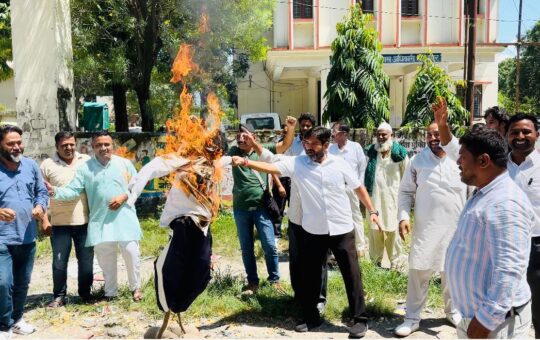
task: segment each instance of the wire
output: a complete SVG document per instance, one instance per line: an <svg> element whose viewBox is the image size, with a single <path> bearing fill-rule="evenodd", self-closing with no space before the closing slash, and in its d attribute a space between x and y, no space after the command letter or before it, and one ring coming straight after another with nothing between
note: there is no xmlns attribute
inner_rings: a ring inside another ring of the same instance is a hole
<svg viewBox="0 0 540 340"><path fill-rule="evenodd" d="M457 20L466 18L465 16L461 17L445 16L441 15L427 15L418 13L415 17L428 18L451 19ZM345 11L347 11L351 8L336 7L317 5L303 4L303 6L307 7L323 9L327 9ZM520 21L518 20L500 19L494 18L484 18L484 20L499 22L505 22L516 23ZM401 13L389 11L380 11L374 10L369 12L375 14L391 14L395 15ZM275 3L289 4L293 1L291 0L279 0ZM540 19L522 19L521 22L528 21L535 22L540 21Z"/></svg>

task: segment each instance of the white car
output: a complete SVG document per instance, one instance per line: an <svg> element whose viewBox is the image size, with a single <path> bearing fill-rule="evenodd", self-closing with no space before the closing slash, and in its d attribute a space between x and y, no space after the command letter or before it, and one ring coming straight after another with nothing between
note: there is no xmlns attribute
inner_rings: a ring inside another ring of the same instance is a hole
<svg viewBox="0 0 540 340"><path fill-rule="evenodd" d="M264 129L269 130L281 130L281 126L280 117L278 113L249 113L243 114L240 118L240 123L245 124L250 124L256 130L260 130Z"/></svg>

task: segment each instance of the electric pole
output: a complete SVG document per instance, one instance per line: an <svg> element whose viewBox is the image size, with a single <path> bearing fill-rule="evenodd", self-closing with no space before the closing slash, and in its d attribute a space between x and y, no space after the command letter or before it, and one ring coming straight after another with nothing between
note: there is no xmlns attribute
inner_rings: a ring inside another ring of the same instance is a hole
<svg viewBox="0 0 540 340"><path fill-rule="evenodd" d="M522 45L521 38L521 32L522 10L522 0L520 0L519 5L518 26L517 41L516 48L517 52L516 59L516 77L515 84L516 88L515 105L515 113L519 112L520 108L520 59L521 43Z"/></svg>
<svg viewBox="0 0 540 340"><path fill-rule="evenodd" d="M467 57L466 100L466 107L471 114L470 121L470 125L472 126L474 119L474 101L475 69L476 61L475 63L476 45L476 26L477 16L478 0L468 0L468 26Z"/></svg>

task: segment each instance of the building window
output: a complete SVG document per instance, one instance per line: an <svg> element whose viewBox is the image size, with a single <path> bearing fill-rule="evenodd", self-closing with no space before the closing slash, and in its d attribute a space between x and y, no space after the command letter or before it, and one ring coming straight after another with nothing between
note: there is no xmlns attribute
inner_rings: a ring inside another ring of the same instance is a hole
<svg viewBox="0 0 540 340"><path fill-rule="evenodd" d="M482 106L482 96L483 88L481 84L477 84L475 85L474 86L474 108L473 117L476 118L481 118L483 117ZM464 106L466 102L465 98L466 94L466 90L463 86L458 86L456 90L456 94L461 101Z"/></svg>
<svg viewBox="0 0 540 340"><path fill-rule="evenodd" d="M418 0L401 0L401 4L402 16L419 16L419 11Z"/></svg>
<svg viewBox="0 0 540 340"><path fill-rule="evenodd" d="M293 3L293 18L304 19L312 19L313 17L313 0L294 0Z"/></svg>
<svg viewBox="0 0 540 340"><path fill-rule="evenodd" d="M477 5L477 14L483 14L481 10L482 7L481 0L478 0ZM464 3L463 12L464 10L464 15L468 16L468 4L466 0Z"/></svg>
<svg viewBox="0 0 540 340"><path fill-rule="evenodd" d="M361 1L361 7L363 12L366 13L374 13L374 0L356 0L356 3L360 3Z"/></svg>

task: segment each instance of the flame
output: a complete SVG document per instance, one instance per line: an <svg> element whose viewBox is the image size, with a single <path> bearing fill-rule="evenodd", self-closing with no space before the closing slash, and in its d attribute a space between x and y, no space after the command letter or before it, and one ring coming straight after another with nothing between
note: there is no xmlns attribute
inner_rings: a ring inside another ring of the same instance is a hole
<svg viewBox="0 0 540 340"><path fill-rule="evenodd" d="M134 161L136 159L136 155L135 152L128 151L128 150L127 146L121 146L116 149L115 148L114 154L121 157Z"/></svg>
<svg viewBox="0 0 540 340"><path fill-rule="evenodd" d="M176 109L173 118L166 122L167 134L165 140L165 148L157 153L167 158L167 154L175 154L191 161L189 166L184 167L179 171L175 181L175 174L171 174L170 179L174 186L184 191L188 196L193 195L197 201L207 207L212 213L213 219L217 214L219 207L219 194L217 188L217 184L221 178L222 171L213 166L213 159L219 158L221 154L212 154L208 151L217 147L214 143L214 139L219 133L219 127L223 113L220 107L219 99L212 91L207 97L208 116L204 119L191 115L192 105L192 96L188 91L185 78L191 73L198 70L198 65L194 63L190 45L180 45L180 47L172 67L173 76L171 82L184 82L180 97L180 109Z"/></svg>
<svg viewBox="0 0 540 340"><path fill-rule="evenodd" d="M198 71L198 66L192 60L192 56L191 45L186 44L182 44L179 49L174 61L171 71L173 72L173 76L170 81L174 83L177 83L184 80L185 77L193 71Z"/></svg>

